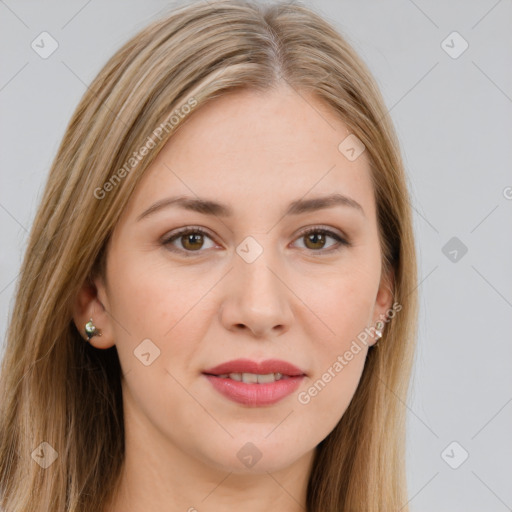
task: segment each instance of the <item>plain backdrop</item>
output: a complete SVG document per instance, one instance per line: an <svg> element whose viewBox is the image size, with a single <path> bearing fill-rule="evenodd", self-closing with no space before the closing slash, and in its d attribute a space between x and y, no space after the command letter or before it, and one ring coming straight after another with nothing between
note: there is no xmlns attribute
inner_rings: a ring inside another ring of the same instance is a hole
<svg viewBox="0 0 512 512"><path fill-rule="evenodd" d="M412 512L500 512L512 509L512 256L512 6L510 0L428 2L424 0L346 1L313 0L304 2L332 22L368 64L381 89L399 137L411 189L419 262L420 320L419 341L410 396L407 402L409 504ZM49 168L70 117L85 89L106 61L129 37L172 8L172 2L157 0L100 0L36 1L0 0L0 120L0 340L3 344L21 260ZM46 31L59 46L47 59L32 48Z"/></svg>

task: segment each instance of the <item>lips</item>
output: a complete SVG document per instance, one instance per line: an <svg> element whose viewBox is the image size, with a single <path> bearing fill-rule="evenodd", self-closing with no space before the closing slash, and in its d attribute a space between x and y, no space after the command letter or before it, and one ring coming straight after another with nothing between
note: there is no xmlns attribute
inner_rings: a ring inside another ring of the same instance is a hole
<svg viewBox="0 0 512 512"><path fill-rule="evenodd" d="M288 362L275 359L266 360L261 362L252 361L247 359L237 359L218 365L203 372L203 374L217 392L236 403L252 407L270 406L280 401L295 391L306 376L305 372L296 366Z"/></svg>
<svg viewBox="0 0 512 512"><path fill-rule="evenodd" d="M221 364L203 371L204 374L216 376L230 374L254 374L258 375L279 374L290 377L305 376L305 372L296 366L286 361L274 359L271 359L260 362L253 361L248 359L238 359L227 362Z"/></svg>

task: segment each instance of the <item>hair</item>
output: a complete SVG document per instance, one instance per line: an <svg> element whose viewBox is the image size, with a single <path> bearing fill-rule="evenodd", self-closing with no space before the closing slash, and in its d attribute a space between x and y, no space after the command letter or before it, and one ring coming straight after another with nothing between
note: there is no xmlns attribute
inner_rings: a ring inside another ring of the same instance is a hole
<svg viewBox="0 0 512 512"><path fill-rule="evenodd" d="M405 466L406 402L415 351L417 323L417 265L407 182L395 131L373 76L349 44L326 19L298 2L263 5L241 0L200 1L179 6L161 19L154 21L123 45L106 63L85 93L71 119L50 170L46 186L34 220L16 288L0 375L0 504L6 512L50 511L83 512L104 509L117 487L124 458L124 422L121 385L122 373L115 346L101 351L84 342L73 321L73 304L81 287L95 276L104 276L107 244L126 203L151 162L187 116L175 115L178 123L169 130L169 114L187 112L186 106L195 102L194 114L211 99L244 89L268 92L285 83L299 94L311 94L325 103L365 145L375 196L383 272L393 270L393 300L402 308L386 328L378 348L369 349L360 381L352 400L336 427L317 447L307 489L307 512L408 510ZM44 441L56 451L57 459L45 469L34 461ZM131 161L134 150L148 144L150 138L154 145L144 158Z"/></svg>

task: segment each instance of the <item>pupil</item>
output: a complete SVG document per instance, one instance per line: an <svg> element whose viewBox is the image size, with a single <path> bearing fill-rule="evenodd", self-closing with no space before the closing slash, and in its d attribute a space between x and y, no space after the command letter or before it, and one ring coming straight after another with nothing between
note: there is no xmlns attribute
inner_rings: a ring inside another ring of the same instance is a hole
<svg viewBox="0 0 512 512"><path fill-rule="evenodd" d="M193 248L195 243L196 244L202 240L200 240L202 236L203 235L197 234L189 234L185 236L186 242L186 244L190 244ZM199 245L200 247L200 242L196 247Z"/></svg>
<svg viewBox="0 0 512 512"><path fill-rule="evenodd" d="M314 244L320 243L323 247L323 243L321 242L324 242L323 237L324 235L320 233L313 233L309 235L308 236L311 242ZM320 238L320 242L319 241Z"/></svg>

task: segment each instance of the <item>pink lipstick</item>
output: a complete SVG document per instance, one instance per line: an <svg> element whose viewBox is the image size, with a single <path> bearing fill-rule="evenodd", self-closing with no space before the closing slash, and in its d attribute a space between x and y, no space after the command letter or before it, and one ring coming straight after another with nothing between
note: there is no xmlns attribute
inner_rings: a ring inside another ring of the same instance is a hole
<svg viewBox="0 0 512 512"><path fill-rule="evenodd" d="M274 359L258 362L245 359L239 359L224 363L204 371L203 373L215 389L224 396L238 403L255 407L275 404L297 389L306 375L304 371L288 362Z"/></svg>

